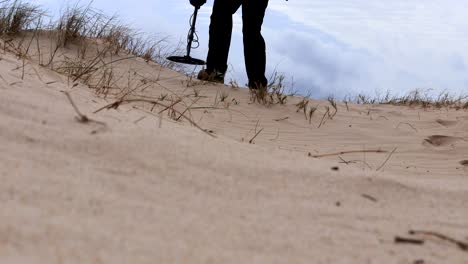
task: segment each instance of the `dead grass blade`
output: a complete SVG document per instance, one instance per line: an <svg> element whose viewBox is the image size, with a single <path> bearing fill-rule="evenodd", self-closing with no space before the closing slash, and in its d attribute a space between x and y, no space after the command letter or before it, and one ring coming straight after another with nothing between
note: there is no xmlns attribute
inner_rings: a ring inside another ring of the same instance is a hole
<svg viewBox="0 0 468 264"><path fill-rule="evenodd" d="M77 115L76 120L80 123L86 124L89 123L93 123L101 125L104 127L108 126L107 125L106 123L99 121L94 120L87 117L86 115L82 114L74 102L69 92L65 91L62 92L65 94L73 108ZM93 131L94 133L97 131Z"/></svg>
<svg viewBox="0 0 468 264"><path fill-rule="evenodd" d="M388 153L388 151L384 151L384 150L379 149L377 150L363 150L345 151L339 152L326 154L316 155L314 155L311 153L308 154L309 157L318 158L326 157L335 156L346 154L361 153Z"/></svg>
<svg viewBox="0 0 468 264"><path fill-rule="evenodd" d="M107 105L98 109L93 113L97 113L103 110L108 109L116 109L121 105L125 103L144 102L160 106L167 110L170 109L175 113L179 115L186 120L192 125L211 137L216 138L216 136L211 133L207 130L202 128L195 122L191 119L179 111L175 109L170 106L163 104L158 101L145 99L126 99L122 100L119 100L113 103Z"/></svg>
<svg viewBox="0 0 468 264"><path fill-rule="evenodd" d="M260 133L265 129L263 128L261 129L257 132L256 133L252 139L250 140L249 141L250 144L253 144L255 139L257 138Z"/></svg>
<svg viewBox="0 0 468 264"><path fill-rule="evenodd" d="M330 107L326 106L326 111L323 116L319 125L318 128L322 128L321 127L325 122L325 118L328 114L329 116L330 111Z"/></svg>
<svg viewBox="0 0 468 264"><path fill-rule="evenodd" d="M75 111L77 115L76 119L77 119L78 122L83 123L88 123L90 120L87 116L82 114L72 99L70 93L66 91L62 92L65 94L69 101Z"/></svg>
<svg viewBox="0 0 468 264"><path fill-rule="evenodd" d="M409 233L411 235L419 235L430 236L449 242L456 245L459 248L464 251L468 251L468 243L455 239L440 233L431 231L430 231L410 230Z"/></svg>
<svg viewBox="0 0 468 264"><path fill-rule="evenodd" d="M397 148L394 148L391 153L390 153L386 159L381 165L381 166L378 167L376 171L378 171L382 169L390 159L393 155L396 152Z"/></svg>

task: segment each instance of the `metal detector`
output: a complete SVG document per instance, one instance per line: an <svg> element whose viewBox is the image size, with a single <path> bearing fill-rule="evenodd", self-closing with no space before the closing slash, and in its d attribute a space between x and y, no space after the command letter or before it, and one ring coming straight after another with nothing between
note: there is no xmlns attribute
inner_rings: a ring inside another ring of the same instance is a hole
<svg viewBox="0 0 468 264"><path fill-rule="evenodd" d="M191 26L187 39L187 54L184 56L173 56L167 57L167 59L173 62L186 64L195 65L206 65L205 61L199 59L193 58L190 55L195 36L196 37L195 42L198 43L198 38L196 35L196 22L198 13L199 7L200 6L196 7L192 16Z"/></svg>

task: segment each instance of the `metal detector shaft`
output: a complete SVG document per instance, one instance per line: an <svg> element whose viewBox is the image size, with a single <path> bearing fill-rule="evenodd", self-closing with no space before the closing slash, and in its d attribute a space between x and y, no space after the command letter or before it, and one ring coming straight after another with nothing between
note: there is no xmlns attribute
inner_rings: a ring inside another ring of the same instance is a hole
<svg viewBox="0 0 468 264"><path fill-rule="evenodd" d="M193 41L196 28L195 29L198 13L198 11L200 7L195 7L191 26L188 38L187 49L187 57L190 57L191 50Z"/></svg>
<svg viewBox="0 0 468 264"><path fill-rule="evenodd" d="M190 55L195 36L196 36L196 27L195 29L197 19L198 11L200 8L200 6L197 6L192 16L191 26L187 39L187 54L184 56L173 56L167 57L167 59L173 62L186 64L195 65L206 65L205 61L199 59L193 58Z"/></svg>

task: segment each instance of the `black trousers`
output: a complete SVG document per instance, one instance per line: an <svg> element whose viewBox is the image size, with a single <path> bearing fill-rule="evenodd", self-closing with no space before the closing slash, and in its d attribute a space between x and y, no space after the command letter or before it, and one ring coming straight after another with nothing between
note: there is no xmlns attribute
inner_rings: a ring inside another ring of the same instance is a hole
<svg viewBox="0 0 468 264"><path fill-rule="evenodd" d="M233 22L232 16L239 8L242 4L243 22L243 32L244 54L246 69L249 80L249 86L253 88L259 85L267 86L267 80L265 76L266 64L266 50L264 38L261 34L261 29L266 9L268 5L268 0L214 0L214 4L211 19L209 34L209 50L207 60L207 70L216 70L223 73L227 71L227 64L232 32Z"/></svg>

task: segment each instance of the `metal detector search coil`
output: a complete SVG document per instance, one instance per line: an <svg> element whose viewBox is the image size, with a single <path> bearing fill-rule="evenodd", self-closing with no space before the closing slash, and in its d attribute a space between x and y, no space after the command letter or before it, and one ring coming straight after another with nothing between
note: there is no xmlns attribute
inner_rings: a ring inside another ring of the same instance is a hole
<svg viewBox="0 0 468 264"><path fill-rule="evenodd" d="M187 39L187 54L184 56L173 56L167 57L167 59L173 62L186 64L195 65L206 65L205 61L199 59L193 58L190 55L192 47L192 44L196 35L196 28L195 28L199 7L195 7L194 13L193 13L192 17L191 26ZM196 44L199 40L195 40Z"/></svg>
<svg viewBox="0 0 468 264"><path fill-rule="evenodd" d="M206 64L205 61L199 59L193 58L189 56L171 56L166 58L169 60L178 63L188 64L193 65L204 65Z"/></svg>

